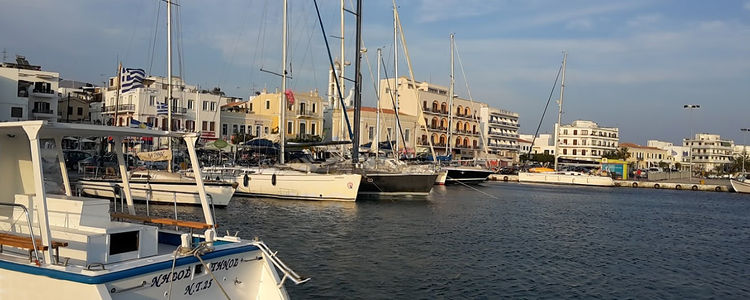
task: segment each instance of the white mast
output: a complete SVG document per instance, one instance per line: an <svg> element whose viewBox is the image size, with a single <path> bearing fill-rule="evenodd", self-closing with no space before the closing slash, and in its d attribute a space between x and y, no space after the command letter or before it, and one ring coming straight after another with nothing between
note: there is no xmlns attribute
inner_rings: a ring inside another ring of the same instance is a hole
<svg viewBox="0 0 750 300"><path fill-rule="evenodd" d="M393 2L394 26L394 85L393 89L394 93L394 103L395 101L394 110L395 122L394 127L395 149L392 150L396 152L396 159L399 159L400 155L398 154L399 144L399 137L400 129L398 126L399 106L398 89L399 91L398 82L398 44L397 9L396 5L395 0Z"/></svg>
<svg viewBox="0 0 750 300"><path fill-rule="evenodd" d="M343 96L346 94L345 85L345 41L345 4L344 0L340 0L340 51L339 74L338 73L339 78L338 82L341 93L340 96L345 98L343 99L339 99L338 104L341 109L341 113L340 124L339 124L341 136L341 140L348 140L344 133L346 127L345 118L346 110L345 101L342 101L347 97ZM341 150L342 156L345 151L345 145L341 144Z"/></svg>
<svg viewBox="0 0 750 300"><path fill-rule="evenodd" d="M287 34L287 0L283 0L283 5L282 45L282 73L281 71L282 79L281 88L279 124L280 145L279 164L285 164L285 121L286 123L285 116L287 102L286 93L286 79L287 73L286 68Z"/></svg>
<svg viewBox="0 0 750 300"><path fill-rule="evenodd" d="M451 140L452 138L451 132L453 116L453 110L454 88L454 35L452 32L450 35L450 72L449 95L449 121L447 131L447 146L445 155L447 156L452 154Z"/></svg>
<svg viewBox="0 0 750 300"><path fill-rule="evenodd" d="M381 62L382 52L381 48L377 48L377 95L376 93L377 100L377 106L376 129L376 136L374 141L375 145L376 153L375 151L376 163L379 156L379 151L380 129L380 120L381 110L380 101L381 95L380 84L380 76Z"/></svg>
<svg viewBox="0 0 750 300"><path fill-rule="evenodd" d="M167 93L168 123L168 130L172 132L172 50L171 27L171 14L172 0L167 0L167 67ZM171 152L172 149L172 140L170 136L168 139L168 147ZM172 159L170 158L168 165L168 171L172 172Z"/></svg>
<svg viewBox="0 0 750 300"><path fill-rule="evenodd" d="M558 171L559 146L560 141L559 138L560 134L561 120L564 94L565 82L565 76L567 55L567 51L563 51L564 56L563 57L562 71L560 96L559 103L558 119L557 123L555 127L555 144L554 167L555 171Z"/></svg>

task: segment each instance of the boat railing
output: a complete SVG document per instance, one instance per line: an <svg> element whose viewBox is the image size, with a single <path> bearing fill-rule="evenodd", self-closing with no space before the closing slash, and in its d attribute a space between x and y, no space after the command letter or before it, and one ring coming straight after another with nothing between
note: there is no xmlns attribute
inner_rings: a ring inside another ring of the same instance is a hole
<svg viewBox="0 0 750 300"><path fill-rule="evenodd" d="M29 236L31 239L34 256L37 262L41 261L39 256L38 249L35 238L30 217L28 210L24 205L16 203L0 203L0 206L4 206L11 207L11 209L19 208L23 209L27 222L29 232ZM13 224L11 222L11 227Z"/></svg>
<svg viewBox="0 0 750 300"><path fill-rule="evenodd" d="M271 250L264 242L260 241L256 239L253 244L257 246L264 254L274 265L277 269L281 271L284 275L280 282L279 281L278 287L282 287L286 279L289 279L297 285L302 284L310 280L310 278L301 276L289 267L282 261L278 258L277 253Z"/></svg>

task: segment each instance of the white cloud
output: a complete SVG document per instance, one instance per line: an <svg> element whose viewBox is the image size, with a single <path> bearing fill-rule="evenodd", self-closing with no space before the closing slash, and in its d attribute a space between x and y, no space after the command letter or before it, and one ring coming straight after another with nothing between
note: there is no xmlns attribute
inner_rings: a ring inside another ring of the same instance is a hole
<svg viewBox="0 0 750 300"><path fill-rule="evenodd" d="M594 27L593 21L592 20L587 18L582 18L584 19L577 19L569 21L566 25L567 30L568 29L575 30L579 30L583 31L590 30Z"/></svg>

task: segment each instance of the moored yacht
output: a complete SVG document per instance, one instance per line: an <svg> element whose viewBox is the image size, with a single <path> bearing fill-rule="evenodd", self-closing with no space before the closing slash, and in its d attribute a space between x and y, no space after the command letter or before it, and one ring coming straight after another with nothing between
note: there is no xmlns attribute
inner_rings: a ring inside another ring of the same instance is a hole
<svg viewBox="0 0 750 300"><path fill-rule="evenodd" d="M193 169L199 169L194 147L198 134L180 134L152 130L32 121L18 122L0 122L0 165L3 169L0 187L0 268L2 295L3 299L164 299L288 299L283 283L287 280L299 283L307 281L290 269L261 240L247 241L234 236L219 237L208 198L203 188L202 176L196 176L194 181L201 201L203 220L196 222L136 214L122 152L122 138L135 136L183 138L186 142ZM57 155L63 190L59 194L45 187L45 181L54 179L44 171L40 140L53 139L59 146L62 136L112 136L128 210L110 213L109 200L73 196L61 149L57 146Z"/></svg>
<svg viewBox="0 0 750 300"><path fill-rule="evenodd" d="M742 193L750 193L750 174L742 173L744 174L741 174L735 178L730 179L730 183L732 186L735 192Z"/></svg>

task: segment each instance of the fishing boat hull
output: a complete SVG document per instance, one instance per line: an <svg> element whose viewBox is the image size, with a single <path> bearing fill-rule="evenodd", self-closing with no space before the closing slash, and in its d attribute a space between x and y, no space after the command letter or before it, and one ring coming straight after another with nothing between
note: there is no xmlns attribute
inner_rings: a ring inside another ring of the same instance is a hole
<svg viewBox="0 0 750 300"><path fill-rule="evenodd" d="M543 173L519 172L518 176L521 183L559 184L570 185L599 186L614 186L615 184L613 179L609 177L575 173L545 172Z"/></svg>
<svg viewBox="0 0 750 300"><path fill-rule="evenodd" d="M743 181L739 181L731 178L730 182L735 192L740 193L750 193L750 182Z"/></svg>
<svg viewBox="0 0 750 300"><path fill-rule="evenodd" d="M0 285L4 299L167 299L226 299L226 295L232 299L289 299L285 289L278 286L281 281L270 259L258 246L245 242L218 245L213 251L201 255L202 263L196 256L188 255L175 257L171 253L153 257L146 261L141 260L121 263L100 268L48 267L40 267L26 261L0 261Z"/></svg>
<svg viewBox="0 0 750 300"><path fill-rule="evenodd" d="M429 194L436 181L438 173L420 174L409 174L371 173L366 173L362 175L359 191L359 196L425 196Z"/></svg>
<svg viewBox="0 0 750 300"><path fill-rule="evenodd" d="M357 174L323 174L289 171L259 170L259 171L238 176L234 178L237 183L237 195L295 200L318 200L341 201L355 201L360 187L361 175Z"/></svg>
<svg viewBox="0 0 750 300"><path fill-rule="evenodd" d="M447 173L446 184L454 184L458 183L471 184L478 184L486 181L493 172L488 170L468 168L446 168Z"/></svg>
<svg viewBox="0 0 750 300"><path fill-rule="evenodd" d="M201 203L197 188L194 182L145 182L131 181L130 186L131 194L134 200L162 203L173 203L193 205L200 205ZM117 194L119 197L119 192L123 184L118 181L102 179L87 179L79 181L79 188L82 193L95 197L112 198ZM229 202L234 194L235 190L231 183L204 183L206 194L209 198L209 202L216 206L226 206Z"/></svg>

